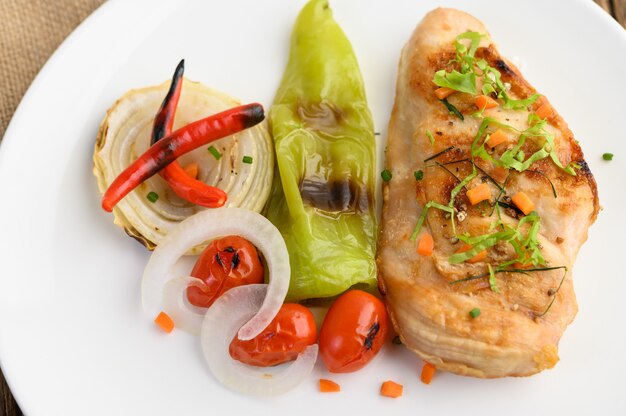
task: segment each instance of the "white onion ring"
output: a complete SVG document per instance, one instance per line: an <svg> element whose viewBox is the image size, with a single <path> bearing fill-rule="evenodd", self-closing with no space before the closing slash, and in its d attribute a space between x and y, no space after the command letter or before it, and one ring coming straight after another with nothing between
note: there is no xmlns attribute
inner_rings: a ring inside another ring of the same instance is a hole
<svg viewBox="0 0 626 416"><path fill-rule="evenodd" d="M163 310L162 305L164 285L172 279L171 270L177 260L185 254L190 248L209 240L228 235L238 235L250 241L263 254L268 266L269 280L267 294L260 309L240 330L239 339L250 340L263 331L277 314L284 301L289 286L290 272L289 258L285 242L277 228L268 220L258 213L240 208L220 208L199 212L187 218L176 226L153 252L145 268L142 283L142 299L145 312L151 317L155 317Z"/></svg>
<svg viewBox="0 0 626 416"><path fill-rule="evenodd" d="M187 296L187 290L188 286L206 287L205 283L200 279L190 276L181 276L170 280L164 285L163 292L163 310L174 322L177 329L181 329L194 335L199 334L206 311L206 308L197 307L189 303Z"/></svg>
<svg viewBox="0 0 626 416"><path fill-rule="evenodd" d="M271 190L274 167L273 141L268 131L266 121L255 126L219 140L211 144L223 155L219 160L207 153L207 145L179 157L178 161L183 166L195 162L198 166L198 179L206 184L220 188L228 194L226 206L244 208L259 212L263 209ZM170 86L170 80L160 85L128 91L108 110L98 132L94 154L94 171L100 192L104 193L116 177L149 147L154 118ZM160 175L155 175L147 180L118 203L113 210L114 222L152 251L179 222L204 208L190 203L178 197ZM236 106L240 104L238 100L201 84L183 79L180 99L176 111L173 130L205 117ZM152 202L145 197L150 190L159 196L158 201ZM187 254L199 254L204 246L192 247ZM243 156L251 156L254 163L243 163Z"/></svg>
<svg viewBox="0 0 626 416"><path fill-rule="evenodd" d="M258 310L267 298L266 293L269 285L259 284L232 288L221 296L208 310L202 323L201 336L202 349L206 360L213 374L221 383L235 391L248 395L263 396L270 396L285 393L299 384L309 376L316 362L318 349L317 344L310 345L299 355L295 361L277 371L266 368L249 366L231 358L229 351L230 344L241 325L250 319Z"/></svg>

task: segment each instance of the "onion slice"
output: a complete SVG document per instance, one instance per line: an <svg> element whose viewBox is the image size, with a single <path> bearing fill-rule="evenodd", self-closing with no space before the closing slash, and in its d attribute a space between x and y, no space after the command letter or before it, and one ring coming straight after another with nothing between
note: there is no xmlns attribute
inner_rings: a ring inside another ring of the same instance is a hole
<svg viewBox="0 0 626 416"><path fill-rule="evenodd" d="M142 283L142 299L145 312L151 317L155 317L163 308L163 293L166 283L173 278L171 270L175 263L192 247L221 236L238 235L249 240L264 256L269 272L269 282L266 296L259 310L240 330L239 337L243 340L252 339L261 332L274 318L283 303L288 290L290 275L290 267L287 249L281 234L271 222L258 213L240 208L223 208L201 211L184 220L176 226L153 252L145 268ZM179 322L174 321L178 327Z"/></svg>
<svg viewBox="0 0 626 416"><path fill-rule="evenodd" d="M202 288L206 288L205 283L200 279L190 276L182 276L169 280L165 285L163 291L163 311L174 321L176 328L181 329L194 335L199 334L206 311L206 308L197 307L189 303L187 296L187 288L191 286L196 286Z"/></svg>
<svg viewBox="0 0 626 416"><path fill-rule="evenodd" d="M262 210L270 193L274 168L274 153L272 140L267 129L267 123L263 122L253 127L214 142L212 146L223 156L218 159L208 152L206 145L180 157L177 161L183 166L195 163L198 167L198 180L221 189L229 195L225 206L244 208L258 212ZM145 151L149 148L154 118L170 86L169 80L161 85L132 90L123 95L108 111L100 126L94 150L94 171L100 193L104 193L117 176ZM190 203L178 197L160 175L154 175L125 197L113 210L114 222L125 230L127 234L144 244L148 249L153 250L179 222L205 208ZM174 122L174 130L207 116L240 105L238 100L198 83L184 79ZM160 197L153 202L145 198L150 191L156 193ZM204 246L190 248L188 254L200 254ZM245 156L252 158L252 163L243 162Z"/></svg>
<svg viewBox="0 0 626 416"><path fill-rule="evenodd" d="M252 317L264 304L269 294L268 285L260 284L255 284L232 288L225 293L209 308L202 323L201 336L202 349L206 360L213 374L220 382L231 389L244 394L259 396L270 396L284 393L292 389L308 377L314 367L317 356L318 348L317 344L309 346L299 355L295 361L280 367L272 368L252 367L239 362L231 358L229 351L230 344L240 327Z"/></svg>

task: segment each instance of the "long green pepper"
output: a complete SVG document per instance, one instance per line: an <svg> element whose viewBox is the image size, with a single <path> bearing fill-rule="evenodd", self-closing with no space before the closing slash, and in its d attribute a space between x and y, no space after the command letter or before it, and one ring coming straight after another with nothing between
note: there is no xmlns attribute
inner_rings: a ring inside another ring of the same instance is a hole
<svg viewBox="0 0 626 416"><path fill-rule="evenodd" d="M282 233L288 248L292 271L288 299L293 300L334 296L357 284L362 288L370 289L376 286L375 244L376 226L374 194L375 184L375 143L372 117L367 104L362 77L352 46L333 18L327 0L312 0L302 9L293 29L289 61L270 113L270 122L275 143L278 170L266 214Z"/></svg>

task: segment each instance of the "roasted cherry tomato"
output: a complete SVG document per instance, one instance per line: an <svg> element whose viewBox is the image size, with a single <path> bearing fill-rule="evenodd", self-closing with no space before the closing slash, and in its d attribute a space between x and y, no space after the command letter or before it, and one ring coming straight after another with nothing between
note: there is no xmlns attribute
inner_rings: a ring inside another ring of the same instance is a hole
<svg viewBox="0 0 626 416"><path fill-rule="evenodd" d="M219 296L232 287L248 284L263 283L264 279L264 271L256 248L247 240L238 236L227 236L212 241L200 255L191 273L192 276L200 279L205 283L206 287L191 286L187 288L187 294L190 304L201 307L209 307Z"/></svg>
<svg viewBox="0 0 626 416"><path fill-rule="evenodd" d="M306 307L293 303L288 303L283 305L276 316L266 329L253 339L246 341L239 340L236 336L232 341L229 350L231 357L246 364L263 367L277 365L285 362L294 360L306 347L315 343L317 339L317 331L313 315Z"/></svg>
<svg viewBox="0 0 626 416"><path fill-rule="evenodd" d="M330 308L323 322L320 332L320 355L327 368L330 372L339 373L353 372L362 368L378 353L384 343L388 329L388 319L386 310L382 301L370 294L359 290L351 290L338 297Z"/></svg>

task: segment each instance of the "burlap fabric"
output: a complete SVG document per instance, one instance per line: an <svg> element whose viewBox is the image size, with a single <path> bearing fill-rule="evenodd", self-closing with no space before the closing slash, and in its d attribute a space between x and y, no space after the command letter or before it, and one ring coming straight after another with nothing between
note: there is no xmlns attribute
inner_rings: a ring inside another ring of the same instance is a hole
<svg viewBox="0 0 626 416"><path fill-rule="evenodd" d="M53 52L78 24L105 0L0 0L0 138L2 138L12 115L31 82Z"/></svg>

